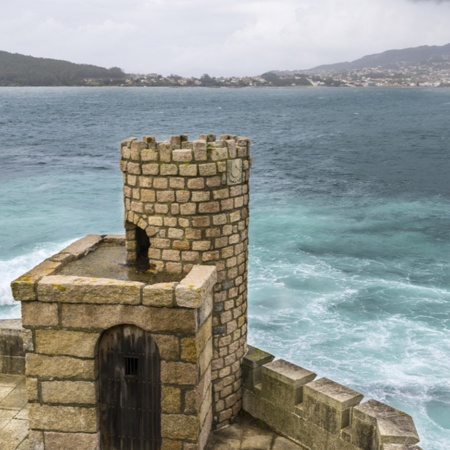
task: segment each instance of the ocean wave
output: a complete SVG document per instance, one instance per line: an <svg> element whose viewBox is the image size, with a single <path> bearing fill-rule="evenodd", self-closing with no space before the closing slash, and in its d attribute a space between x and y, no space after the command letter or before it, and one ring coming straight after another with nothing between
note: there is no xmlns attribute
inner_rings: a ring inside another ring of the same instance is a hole
<svg viewBox="0 0 450 450"><path fill-rule="evenodd" d="M0 305L13 305L14 303L10 286L11 281L23 274L53 254L70 244L73 240L69 241L60 243L47 243L41 244L29 253L7 260L0 260ZM2 314L2 309L0 306L0 319L6 315L6 309Z"/></svg>

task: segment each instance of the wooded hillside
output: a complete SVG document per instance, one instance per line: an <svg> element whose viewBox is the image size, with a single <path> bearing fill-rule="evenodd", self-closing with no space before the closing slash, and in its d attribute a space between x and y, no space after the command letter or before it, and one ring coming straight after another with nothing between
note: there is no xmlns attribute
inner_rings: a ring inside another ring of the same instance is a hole
<svg viewBox="0 0 450 450"><path fill-rule="evenodd" d="M66 61L44 58L39 58L0 51L0 86L72 86L95 85L117 85L122 83L125 78L125 74L121 69L116 67L108 69L92 65L81 64L77 64Z"/></svg>

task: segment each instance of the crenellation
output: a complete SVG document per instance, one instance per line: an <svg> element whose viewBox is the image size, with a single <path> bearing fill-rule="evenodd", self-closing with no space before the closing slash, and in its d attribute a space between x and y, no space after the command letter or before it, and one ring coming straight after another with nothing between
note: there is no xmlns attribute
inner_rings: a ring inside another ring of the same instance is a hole
<svg viewBox="0 0 450 450"><path fill-rule="evenodd" d="M278 432L287 436L302 445L312 450L322 450L326 448L340 450L385 450L391 445L403 445L402 450L421 450L416 445L419 440L413 421L410 416L389 406L373 400L362 403L363 395L351 389L326 378L314 379L317 374L283 360L274 360L273 355L251 346L244 358L243 367L243 408L254 417L263 420Z"/></svg>

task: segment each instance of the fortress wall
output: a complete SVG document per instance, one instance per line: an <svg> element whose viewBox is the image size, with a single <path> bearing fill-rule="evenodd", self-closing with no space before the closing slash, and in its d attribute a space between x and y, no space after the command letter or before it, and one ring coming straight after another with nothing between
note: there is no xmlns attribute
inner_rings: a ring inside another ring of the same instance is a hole
<svg viewBox="0 0 450 450"><path fill-rule="evenodd" d="M214 423L219 427L228 423L236 416L241 408L242 385L241 364L246 348L247 320L247 285L249 177L250 163L249 149L250 143L249 138L223 135L218 139L213 135L201 135L198 140L189 141L187 135L175 135L166 142L157 142L154 136L145 136L141 142L133 137L121 143L121 168L123 172L127 261L131 265L136 264L139 256L143 229L149 240L148 256L151 271L177 274L188 273L194 264L215 265L217 269L218 281L214 288L212 381L213 387Z"/></svg>
<svg viewBox="0 0 450 450"><path fill-rule="evenodd" d="M364 395L326 378L316 379L315 373L280 359L275 361L273 355L249 346L248 352L244 358L243 367L244 386L243 409L254 417L262 420L278 432L292 439L309 450L421 450L415 444L420 442L412 417L385 404L372 400L361 403Z"/></svg>

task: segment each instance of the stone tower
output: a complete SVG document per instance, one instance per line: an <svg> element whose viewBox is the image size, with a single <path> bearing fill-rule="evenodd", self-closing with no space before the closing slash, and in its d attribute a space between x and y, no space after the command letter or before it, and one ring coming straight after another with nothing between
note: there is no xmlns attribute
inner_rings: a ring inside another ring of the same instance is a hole
<svg viewBox="0 0 450 450"><path fill-rule="evenodd" d="M247 263L248 251L250 142L248 138L228 135L222 135L218 141L214 135L201 135L198 140L189 141L187 135L175 135L165 142L157 142L153 136L145 136L141 142L133 137L121 143L121 166L124 182L124 192L127 263L155 273L188 274L194 265L216 265L218 280L214 287L212 380L213 390L213 417L217 427L225 425L239 413L242 401L242 373L241 364L246 348L247 322Z"/></svg>

